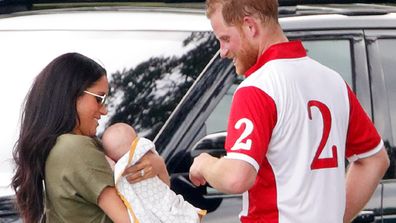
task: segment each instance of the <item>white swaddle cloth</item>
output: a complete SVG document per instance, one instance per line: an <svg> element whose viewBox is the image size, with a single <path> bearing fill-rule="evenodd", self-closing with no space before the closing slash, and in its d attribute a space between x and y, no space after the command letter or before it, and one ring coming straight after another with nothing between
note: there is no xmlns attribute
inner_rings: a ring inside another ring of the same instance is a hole
<svg viewBox="0 0 396 223"><path fill-rule="evenodd" d="M198 213L206 214L205 212L193 206L189 203L185 201L181 195L177 195L163 182L157 177L150 178L134 184L130 184L122 174L126 167L134 164L141 159L143 155L150 151L156 153L154 143L145 138L136 138L129 152L125 154L116 164L114 169L115 183L117 189L128 209L130 218L132 223L196 223L200 222Z"/></svg>

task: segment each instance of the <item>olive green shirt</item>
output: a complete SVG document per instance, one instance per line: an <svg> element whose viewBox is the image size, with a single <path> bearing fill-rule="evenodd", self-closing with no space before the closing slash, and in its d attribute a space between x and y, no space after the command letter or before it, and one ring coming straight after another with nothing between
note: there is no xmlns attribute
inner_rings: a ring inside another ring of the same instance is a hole
<svg viewBox="0 0 396 223"><path fill-rule="evenodd" d="M46 223L68 222L77 223L105 223L111 221L100 208L97 203L99 195L106 186L114 186L112 170L106 160L101 148L92 138L79 135L65 134L58 137L57 141L46 160L45 171L46 209Z"/></svg>

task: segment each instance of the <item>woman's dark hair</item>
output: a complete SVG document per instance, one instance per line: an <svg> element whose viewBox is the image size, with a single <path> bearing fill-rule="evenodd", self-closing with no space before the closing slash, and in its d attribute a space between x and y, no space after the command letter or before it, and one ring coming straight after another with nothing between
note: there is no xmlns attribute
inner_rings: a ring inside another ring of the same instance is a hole
<svg viewBox="0 0 396 223"><path fill-rule="evenodd" d="M88 88L106 74L106 70L96 62L89 58L77 53L67 53L56 58L43 69L36 78L25 100L24 108L22 112L20 133L14 149L13 154L16 165L15 174L12 179L12 186L16 193L16 197L17 205L24 222L31 223L36 223L40 221L44 211L44 198L43 183L45 168L45 163L49 153L55 144L57 137L62 134L72 132L78 122L77 108L76 107L77 98L82 95L84 90Z"/></svg>

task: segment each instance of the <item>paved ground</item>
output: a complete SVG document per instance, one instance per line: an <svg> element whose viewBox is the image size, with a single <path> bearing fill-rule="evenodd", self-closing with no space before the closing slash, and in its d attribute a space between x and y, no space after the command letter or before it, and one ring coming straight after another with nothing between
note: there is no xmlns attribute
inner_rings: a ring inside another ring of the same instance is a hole
<svg viewBox="0 0 396 223"><path fill-rule="evenodd" d="M205 216L203 223L239 223L238 215L241 210L241 198L226 198L222 203L217 210Z"/></svg>
<svg viewBox="0 0 396 223"><path fill-rule="evenodd" d="M204 218L203 223L239 223L238 215L241 210L241 198L226 198L215 212L210 213ZM0 219L0 223L22 223L22 221L20 220L4 220Z"/></svg>

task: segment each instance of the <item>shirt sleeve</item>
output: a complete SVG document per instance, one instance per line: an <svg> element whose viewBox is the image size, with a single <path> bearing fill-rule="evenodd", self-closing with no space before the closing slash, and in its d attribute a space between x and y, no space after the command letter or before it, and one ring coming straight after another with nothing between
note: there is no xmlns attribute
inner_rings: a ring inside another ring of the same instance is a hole
<svg viewBox="0 0 396 223"><path fill-rule="evenodd" d="M225 146L227 153L226 158L238 159L246 161L255 167L256 171L258 171L261 164L265 158L274 126L275 128L277 117L275 103L271 97L263 91L255 87L250 86L240 88L235 92L232 103L228 124Z"/></svg>
<svg viewBox="0 0 396 223"><path fill-rule="evenodd" d="M70 144L69 152L64 159L68 160L69 164L65 171L63 171L64 179L73 189L75 196L79 196L92 203L96 204L99 196L104 188L108 186L114 186L112 170L105 158L104 153L100 150L101 146L92 139L84 136L77 137L73 137L72 141Z"/></svg>
<svg viewBox="0 0 396 223"><path fill-rule="evenodd" d="M358 101L355 95L349 87L348 85L348 93L350 104L350 110L349 125L347 134L346 147L346 156L349 161L353 161L357 159L362 158L368 157L378 152L382 147L383 143L381 138L372 122Z"/></svg>

